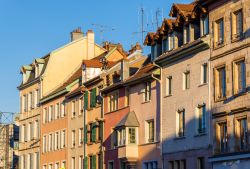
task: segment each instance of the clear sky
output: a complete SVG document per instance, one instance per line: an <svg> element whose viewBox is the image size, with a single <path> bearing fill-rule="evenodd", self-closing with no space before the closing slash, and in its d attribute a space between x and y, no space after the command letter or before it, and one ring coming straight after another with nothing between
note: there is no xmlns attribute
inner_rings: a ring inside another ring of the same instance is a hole
<svg viewBox="0 0 250 169"><path fill-rule="evenodd" d="M192 0L114 0L92 0L90 1L84 0L0 0L0 75L1 79L0 88L0 111L19 112L19 97L17 87L21 80L20 69L21 65L30 64L36 58L41 57L53 50L65 44L70 41L70 32L77 27L81 27L82 31L85 32L89 29L94 30L97 44L103 41L110 41L116 43L121 42L127 51L131 45L141 41L141 34L135 33L140 31L141 25L141 15L140 8L144 7L144 29L147 31L155 31L157 23L156 20L156 12L159 8L158 16L159 24L162 17L168 17L169 11L171 7L172 3L188 3ZM106 26L102 36L100 34L100 27L93 24Z"/></svg>

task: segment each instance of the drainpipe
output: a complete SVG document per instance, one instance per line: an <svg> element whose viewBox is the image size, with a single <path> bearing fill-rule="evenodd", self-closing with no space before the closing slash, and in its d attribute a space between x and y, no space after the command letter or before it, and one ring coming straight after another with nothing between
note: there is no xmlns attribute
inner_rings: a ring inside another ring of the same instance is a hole
<svg viewBox="0 0 250 169"><path fill-rule="evenodd" d="M84 137L85 135L86 130L85 132L86 120L86 110L84 106L84 105L83 103L83 107L84 113L83 111L84 115L83 116L84 120L83 118L84 123L83 121L84 127L83 125L84 129ZM84 139L84 147L83 145L84 149L84 162L85 164L86 152L86 144ZM83 95L83 101L84 99L84 95L82 91L81 92ZM85 87L83 84L82 86L85 88Z"/></svg>
<svg viewBox="0 0 250 169"><path fill-rule="evenodd" d="M162 92L161 94L162 90L162 67L157 64L154 62L153 61L153 65L159 68L160 68L160 79L159 79L155 77L153 76L155 75L151 75L151 77L160 83L160 97L159 95L160 99L160 151L162 163L162 169L164 169L164 164L163 151L162 136L162 96L161 98Z"/></svg>

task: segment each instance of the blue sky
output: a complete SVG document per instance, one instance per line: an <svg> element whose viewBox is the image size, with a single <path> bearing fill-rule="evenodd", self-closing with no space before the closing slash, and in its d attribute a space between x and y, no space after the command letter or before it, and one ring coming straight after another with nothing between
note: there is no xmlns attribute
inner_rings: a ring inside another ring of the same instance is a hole
<svg viewBox="0 0 250 169"><path fill-rule="evenodd" d="M0 0L0 59L0 78L1 76L0 91L1 95L0 100L0 111L19 112L19 99L17 87L21 80L20 71L20 67L25 64L30 64L36 58L41 57L53 50L70 41L70 32L77 27L81 27L84 33L89 29L94 30L97 43L100 43L104 40L116 43L121 42L127 51L130 46L138 41L141 42L141 34L133 34L133 32L139 32L141 26L139 16L141 7L145 9L144 22L145 31L154 31L156 28L156 23L154 19L157 9L159 9L159 23L162 16L167 18L172 3L188 3L192 1L188 0L136 0L109 0L105 1L101 0L94 0L90 1L78 0L71 1L67 0L42 0L38 1L30 0ZM100 33L100 28L91 24L106 25L106 29L101 38ZM116 30L111 31L112 27Z"/></svg>

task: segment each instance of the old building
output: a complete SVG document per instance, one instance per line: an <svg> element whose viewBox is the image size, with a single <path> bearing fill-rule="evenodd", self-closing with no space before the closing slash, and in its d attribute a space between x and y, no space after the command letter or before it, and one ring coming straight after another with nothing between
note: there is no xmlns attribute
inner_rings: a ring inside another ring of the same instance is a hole
<svg viewBox="0 0 250 169"><path fill-rule="evenodd" d="M42 140L41 149L41 163L40 168L46 169L50 169L55 168L53 169L66 168L70 168L68 162L68 148L73 146L69 144L67 139L69 134L68 125L68 118L72 118L70 108L65 103L65 97L68 93L81 85L81 79L82 71L80 67L77 71L58 88L50 94L45 97L41 99L40 103L43 109L40 119L42 120L41 127L41 136Z"/></svg>
<svg viewBox="0 0 250 169"><path fill-rule="evenodd" d="M250 121L249 112L249 98L250 70L249 63L250 57L249 53L250 49L250 12L250 1L244 0L235 1L227 0L213 1L201 1L207 6L209 13L209 25L211 37L211 80L210 84L211 96L211 106L213 123L213 156L210 160L212 163L214 169L221 169L238 168L245 169L249 168L250 162L250 157L249 148L250 143L249 136Z"/></svg>
<svg viewBox="0 0 250 169"><path fill-rule="evenodd" d="M210 122L211 107L209 97L210 91L209 86L210 78L209 74L210 42L210 38L208 30L208 14L207 9L203 7L197 1L190 4L173 4L169 15L172 19L165 19L157 32L148 34L145 40L145 44L151 47L151 58L157 65L161 67L162 72L161 77L161 101L159 104L161 111L161 132L162 154L163 164L162 168L167 169L186 169L190 168L195 169L208 169L212 166L208 163L208 159L212 154L212 140Z"/></svg>
<svg viewBox="0 0 250 169"><path fill-rule="evenodd" d="M105 167L103 167L104 159L103 161L104 156L103 147L103 133L104 119L102 103L102 99L100 91L104 88L109 81L106 71L111 68L114 73L113 66L119 61L127 58L126 54L123 50L120 44L110 44L105 43L104 48L108 50L103 54L93 59L89 60L83 60L83 86L82 90L84 98L84 115L85 119L84 124L84 147L85 145L84 155L85 159L84 164L85 169L94 169L96 168L101 169Z"/></svg>
<svg viewBox="0 0 250 169"><path fill-rule="evenodd" d="M24 66L21 68L22 78L22 82L18 88L20 93L20 112L18 121L20 130L19 149L19 167L22 169L28 169L39 168L40 160L40 118L41 108L39 104L41 96L41 77L43 74L46 67L48 61L49 55L47 55L42 58L35 59L33 63L29 65Z"/></svg>
<svg viewBox="0 0 250 169"><path fill-rule="evenodd" d="M105 125L104 136L105 158L105 168L111 169L116 168L124 169L127 168L157 168L161 166L159 137L160 131L160 118L157 116L158 112L156 103L158 98L157 89L160 85L152 76L155 68L152 64L143 67L141 67L149 61L145 61L146 57L140 59L136 59L131 61L127 60L123 60L120 64L120 70L117 71L120 76L120 81L114 81L101 91L104 98L104 113ZM137 72L132 70L136 67L140 69Z"/></svg>

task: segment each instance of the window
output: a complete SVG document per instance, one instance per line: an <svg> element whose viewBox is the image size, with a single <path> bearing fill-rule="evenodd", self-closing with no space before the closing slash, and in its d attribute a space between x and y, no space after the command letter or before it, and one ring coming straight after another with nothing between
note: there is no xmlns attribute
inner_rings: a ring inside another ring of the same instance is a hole
<svg viewBox="0 0 250 169"><path fill-rule="evenodd" d="M61 116L62 118L65 117L66 113L65 115L65 107L64 103L61 103L61 107L60 105L61 109Z"/></svg>
<svg viewBox="0 0 250 169"><path fill-rule="evenodd" d="M63 161L62 164L62 168L66 168L66 161Z"/></svg>
<svg viewBox="0 0 250 169"><path fill-rule="evenodd" d="M109 97L109 111L114 111L118 109L118 92L116 92L112 93Z"/></svg>
<svg viewBox="0 0 250 169"><path fill-rule="evenodd" d="M240 146L240 150L247 150L248 146L248 133L247 135L248 131L247 122L247 118L241 118L243 119L238 119L237 122L237 139Z"/></svg>
<svg viewBox="0 0 250 169"><path fill-rule="evenodd" d="M60 143L59 132L56 132L55 135L55 144L54 142L55 146L55 150L58 150L59 148Z"/></svg>
<svg viewBox="0 0 250 169"><path fill-rule="evenodd" d="M49 122L53 120L54 119L53 115L54 117L54 113L53 106L52 104L49 108Z"/></svg>
<svg viewBox="0 0 250 169"><path fill-rule="evenodd" d="M216 44L218 46L222 44L223 44L224 40L224 21L223 19L223 18L216 21L216 25L217 29L216 30L215 35L217 35L217 39L215 36Z"/></svg>
<svg viewBox="0 0 250 169"><path fill-rule="evenodd" d="M59 119L60 108L60 104L58 102L55 106L55 119Z"/></svg>
<svg viewBox="0 0 250 169"><path fill-rule="evenodd" d="M74 118L76 115L76 103L77 102L73 101L71 103L71 118Z"/></svg>
<svg viewBox="0 0 250 169"><path fill-rule="evenodd" d="M186 90L190 88L190 73L191 72L188 71L184 72L183 77L184 77L183 80L183 89Z"/></svg>
<svg viewBox="0 0 250 169"><path fill-rule="evenodd" d="M71 160L71 169L75 169L75 157L72 157Z"/></svg>
<svg viewBox="0 0 250 169"><path fill-rule="evenodd" d="M52 139L52 134L49 134L49 139L48 137L49 141L48 139L49 148L48 146L50 152L51 150L52 152L52 142L53 144Z"/></svg>
<svg viewBox="0 0 250 169"><path fill-rule="evenodd" d="M220 144L219 142L220 146L220 151L222 152L226 152L228 147L227 132L227 123L225 122L221 122L223 123L219 123L219 138Z"/></svg>
<svg viewBox="0 0 250 169"><path fill-rule="evenodd" d="M179 110L177 113L177 137L182 137L184 136L185 128L185 110Z"/></svg>
<svg viewBox="0 0 250 169"><path fill-rule="evenodd" d="M205 169L205 161L204 157L201 157L197 158L197 169Z"/></svg>
<svg viewBox="0 0 250 169"><path fill-rule="evenodd" d="M27 141L30 141L31 140L32 128L32 123L28 123L28 127L27 136Z"/></svg>
<svg viewBox="0 0 250 169"><path fill-rule="evenodd" d="M145 85L144 92L143 97L144 95L144 100L142 101L146 102L151 100L151 82L146 82Z"/></svg>
<svg viewBox="0 0 250 169"><path fill-rule="evenodd" d="M47 147L46 142L46 136L43 136L43 153L47 152L46 151L46 145Z"/></svg>
<svg viewBox="0 0 250 169"><path fill-rule="evenodd" d="M40 127L39 122L37 119L34 123L34 126L33 129L34 127L33 131L34 129L33 134L34 132L33 137L35 139L39 138L40 132L39 134L40 130Z"/></svg>
<svg viewBox="0 0 250 169"><path fill-rule="evenodd" d="M43 123L46 123L47 121L46 117L47 113L47 108L44 108L43 111Z"/></svg>
<svg viewBox="0 0 250 169"><path fill-rule="evenodd" d="M78 168L80 169L84 169L84 160L83 156L79 156L79 164Z"/></svg>
<svg viewBox="0 0 250 169"><path fill-rule="evenodd" d="M113 161L109 161L108 164L108 169L114 169L114 162Z"/></svg>
<svg viewBox="0 0 250 169"><path fill-rule="evenodd" d="M201 36L207 35L209 32L209 22L208 15L201 17L201 26L200 24L201 28Z"/></svg>
<svg viewBox="0 0 250 169"><path fill-rule="evenodd" d="M61 133L61 148L65 148L66 146L66 132L64 129Z"/></svg>
<svg viewBox="0 0 250 169"><path fill-rule="evenodd" d="M183 28L183 34L184 44L188 43L190 40L190 32L189 25L185 25Z"/></svg>
<svg viewBox="0 0 250 169"><path fill-rule="evenodd" d="M129 133L128 138L128 143L131 144L135 144L136 142L136 129L134 128L128 128L128 135Z"/></svg>
<svg viewBox="0 0 250 169"><path fill-rule="evenodd" d="M84 133L83 128L80 128L79 131L79 136L78 137L79 141L79 145L82 145L84 141L83 139L84 135Z"/></svg>
<svg viewBox="0 0 250 169"><path fill-rule="evenodd" d="M170 76L166 78L166 94L167 96L172 95L172 76Z"/></svg>
<svg viewBox="0 0 250 169"><path fill-rule="evenodd" d="M162 53L162 44L158 43L157 44L157 53L155 57L157 57L161 55Z"/></svg>
<svg viewBox="0 0 250 169"><path fill-rule="evenodd" d="M47 168L46 165L43 165L43 169L46 169Z"/></svg>
<svg viewBox="0 0 250 169"><path fill-rule="evenodd" d="M59 169L59 162L58 162L56 163L55 164L55 169Z"/></svg>
<svg viewBox="0 0 250 169"><path fill-rule="evenodd" d="M125 106L129 106L129 88L125 88Z"/></svg>
<svg viewBox="0 0 250 169"><path fill-rule="evenodd" d="M147 120L147 125L148 129L145 131L148 131L148 135L147 133L148 136L148 138L147 142L149 143L154 142L155 138L154 140L154 120L149 120L148 122Z"/></svg>
<svg viewBox="0 0 250 169"><path fill-rule="evenodd" d="M174 33L170 33L172 34L169 34L169 50L175 49L175 37Z"/></svg>
<svg viewBox="0 0 250 169"><path fill-rule="evenodd" d="M151 47L151 60L154 60L157 56L158 48L159 48L157 43L155 42L156 43L152 46Z"/></svg>
<svg viewBox="0 0 250 169"><path fill-rule="evenodd" d="M232 16L232 33L233 37L232 37L233 39L240 38L242 36L243 28L243 17L242 10L237 10L239 11L234 12Z"/></svg>
<svg viewBox="0 0 250 169"><path fill-rule="evenodd" d="M98 132L99 130L98 135L98 140L103 140L103 129L104 125L103 121L99 121L98 124L99 122L99 128Z"/></svg>
<svg viewBox="0 0 250 169"><path fill-rule="evenodd" d="M118 141L118 131L113 129L112 128L111 139L111 149L113 149L119 144Z"/></svg>
<svg viewBox="0 0 250 169"><path fill-rule="evenodd" d="M95 169L96 167L96 155L92 155L94 156L90 156L90 169Z"/></svg>
<svg viewBox="0 0 250 169"><path fill-rule="evenodd" d="M166 36L164 39L163 37L162 44L162 52L164 52L168 51L168 39Z"/></svg>
<svg viewBox="0 0 250 169"><path fill-rule="evenodd" d="M126 144L126 132L125 128L115 131L117 132L117 136L118 138L117 137L118 142L118 146L121 146Z"/></svg>
<svg viewBox="0 0 250 169"><path fill-rule="evenodd" d="M225 98L226 96L226 74L225 67L221 67L217 69L216 72L215 79L216 77L215 82L216 98L219 99Z"/></svg>
<svg viewBox="0 0 250 169"><path fill-rule="evenodd" d="M198 131L196 132L200 133L204 133L206 130L206 123L205 125L206 117L206 107L204 103L203 105L199 105L198 108Z"/></svg>
<svg viewBox="0 0 250 169"><path fill-rule="evenodd" d="M186 160L176 160L174 161L170 161L169 164L170 169L186 169Z"/></svg>
<svg viewBox="0 0 250 169"><path fill-rule="evenodd" d="M72 130L71 133L71 139L72 147L76 147L75 146L76 139L75 130Z"/></svg>
<svg viewBox="0 0 250 169"><path fill-rule="evenodd" d="M144 163L145 169L158 169L158 165L157 161L152 161L150 162L146 162Z"/></svg>
<svg viewBox="0 0 250 169"><path fill-rule="evenodd" d="M234 94L236 94L244 91L246 87L246 75L245 60L241 60L234 63Z"/></svg>
<svg viewBox="0 0 250 169"><path fill-rule="evenodd" d="M101 152L99 155L98 153L98 169L103 169L103 156Z"/></svg>
<svg viewBox="0 0 250 169"><path fill-rule="evenodd" d="M96 100L97 96L96 98L97 93L97 89L95 88L94 87L91 91L90 96L90 107L92 108L96 107L96 103L97 99Z"/></svg>
<svg viewBox="0 0 250 169"><path fill-rule="evenodd" d="M53 165L51 164L50 163L48 169L52 169Z"/></svg>
<svg viewBox="0 0 250 169"><path fill-rule="evenodd" d="M205 84L209 81L208 80L207 77L208 79L207 74L208 72L207 67L207 63L203 63L205 64L202 64L201 69L201 84Z"/></svg>
<svg viewBox="0 0 250 169"><path fill-rule="evenodd" d="M97 124L95 123L91 123L90 125L91 129L90 136L90 140L91 142L95 142L96 140L96 134Z"/></svg>
<svg viewBox="0 0 250 169"><path fill-rule="evenodd" d="M83 113L83 98L80 98L79 101L79 115L82 115Z"/></svg>

